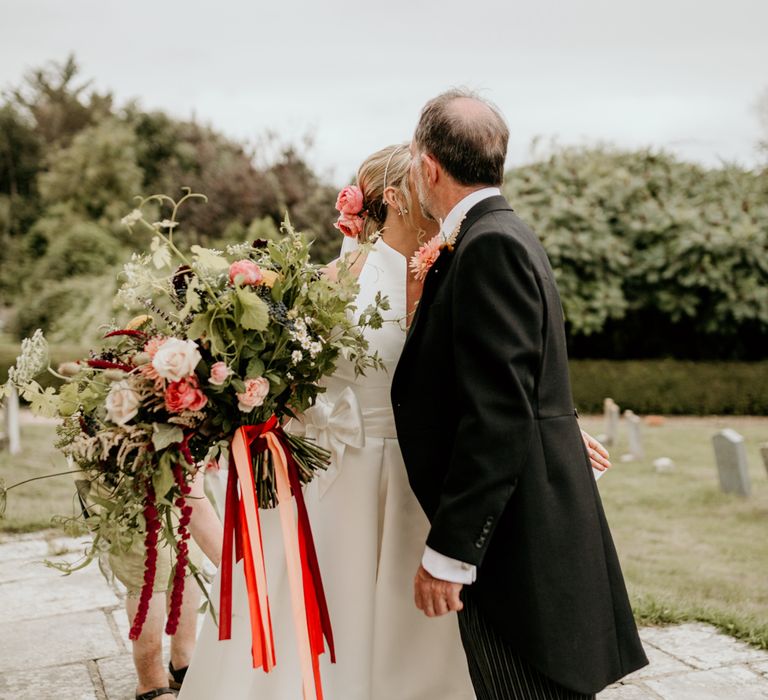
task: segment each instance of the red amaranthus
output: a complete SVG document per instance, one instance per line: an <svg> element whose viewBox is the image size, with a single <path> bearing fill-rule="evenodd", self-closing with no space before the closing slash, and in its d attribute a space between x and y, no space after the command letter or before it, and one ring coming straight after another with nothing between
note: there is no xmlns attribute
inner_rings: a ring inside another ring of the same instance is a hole
<svg viewBox="0 0 768 700"><path fill-rule="evenodd" d="M146 484L146 502L144 510L144 516L146 525L145 544L146 555L144 580L140 595L137 611L129 635L130 640L137 640L140 635L148 614L150 601L153 595L157 564L157 551L158 535L161 525L156 505L155 491L150 478Z"/></svg>

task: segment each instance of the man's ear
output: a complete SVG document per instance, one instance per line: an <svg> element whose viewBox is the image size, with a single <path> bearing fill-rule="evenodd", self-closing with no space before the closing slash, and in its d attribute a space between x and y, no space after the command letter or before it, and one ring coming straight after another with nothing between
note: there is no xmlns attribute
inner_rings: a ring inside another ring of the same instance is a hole
<svg viewBox="0 0 768 700"><path fill-rule="evenodd" d="M442 168L436 159L432 156L428 154L421 154L423 173L426 181L431 187L438 183L442 176Z"/></svg>

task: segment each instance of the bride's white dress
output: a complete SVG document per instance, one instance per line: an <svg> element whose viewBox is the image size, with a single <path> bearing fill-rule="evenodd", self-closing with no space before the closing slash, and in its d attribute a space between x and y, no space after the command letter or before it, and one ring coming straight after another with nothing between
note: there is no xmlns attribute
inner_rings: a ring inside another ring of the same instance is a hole
<svg viewBox="0 0 768 700"><path fill-rule="evenodd" d="M391 378L405 339L407 260L380 238L374 245L359 276L358 310L364 309L380 290L392 305L382 329L366 331L371 350L377 350L384 362L385 371L368 371L364 377L355 377L351 364L341 363L335 375L327 381L326 405L332 406L351 389L361 409L364 433L357 448L347 445L336 464L306 487L305 492L336 643L337 664L330 664L327 652L320 659L325 700L469 700L474 699L454 613L438 618L426 618L413 604L413 579L424 549L428 523L410 489L397 440L390 402ZM180 695L181 700L302 700L301 679L278 516L275 511L261 511L261 516L277 664L270 674L252 668L247 597L240 563L234 571L232 640L218 641L218 628L208 614ZM218 576L212 589L212 600L218 605Z"/></svg>

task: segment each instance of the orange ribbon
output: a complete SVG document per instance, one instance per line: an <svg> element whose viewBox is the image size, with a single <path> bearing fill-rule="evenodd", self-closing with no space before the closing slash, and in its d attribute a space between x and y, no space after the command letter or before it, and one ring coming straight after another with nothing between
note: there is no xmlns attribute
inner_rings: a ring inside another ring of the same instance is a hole
<svg viewBox="0 0 768 700"><path fill-rule="evenodd" d="M323 699L318 657L325 651L324 638L328 644L332 663L336 660L331 627L311 530L301 488L297 465L275 416L268 421L257 426L241 426L235 433L231 446L233 461L228 477L222 560L219 640L231 639L233 549L236 561L243 559L250 614L253 666L269 672L276 664L261 533L252 464L252 450L269 452L275 474L278 506L283 535L294 625L297 639L304 700L309 700L314 687L314 698ZM294 519L293 497L297 503L298 525Z"/></svg>

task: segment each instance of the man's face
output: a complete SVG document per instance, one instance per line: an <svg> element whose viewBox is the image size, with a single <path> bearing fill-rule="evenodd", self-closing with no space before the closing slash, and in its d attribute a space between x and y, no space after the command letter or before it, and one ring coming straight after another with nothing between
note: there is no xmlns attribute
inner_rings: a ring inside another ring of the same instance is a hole
<svg viewBox="0 0 768 700"><path fill-rule="evenodd" d="M410 185L412 193L415 193L423 217L434 222L435 218L430 211L430 200L424 177L424 165L422 156L412 141L410 148L411 155L410 174Z"/></svg>

